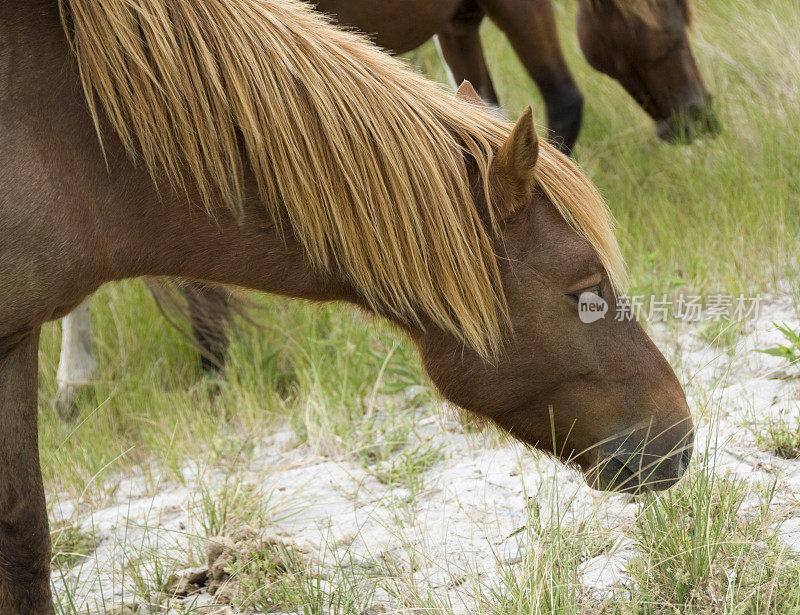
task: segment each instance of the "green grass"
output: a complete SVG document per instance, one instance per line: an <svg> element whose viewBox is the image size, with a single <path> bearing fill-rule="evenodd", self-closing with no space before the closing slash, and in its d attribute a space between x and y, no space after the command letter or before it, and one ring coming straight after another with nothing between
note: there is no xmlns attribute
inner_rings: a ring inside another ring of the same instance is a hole
<svg viewBox="0 0 800 615"><path fill-rule="evenodd" d="M523 543L526 547L517 557L498 562L502 572L498 586L486 588L478 587L478 591L485 592L482 602L488 606L488 612L498 615L508 614L521 615L531 612L553 614L577 614L581 612L582 592L580 584L580 565L584 558L592 533L565 518L564 513L569 509L558 500L558 487L544 488L529 497L528 524L516 531L524 537Z"/></svg>
<svg viewBox="0 0 800 615"><path fill-rule="evenodd" d="M198 497L194 507L200 533L207 538L225 535L244 526L265 527L273 520L274 512L270 510L270 494L253 485L226 478L225 483L221 489L211 489L202 483L197 491Z"/></svg>
<svg viewBox="0 0 800 615"><path fill-rule="evenodd" d="M784 412L778 416L759 421L753 421L755 427L754 432L757 445L762 449L786 459L795 459L800 458L800 423ZM796 416L797 407L796 404L794 416Z"/></svg>
<svg viewBox="0 0 800 615"><path fill-rule="evenodd" d="M83 531L74 525L67 523L62 523L51 526L51 541L53 554L51 564L52 569L69 568L94 551L96 544L93 534Z"/></svg>
<svg viewBox="0 0 800 615"><path fill-rule="evenodd" d="M796 613L800 607L800 594L797 587L799 557L779 544L774 526L778 522L771 507L775 492L768 486L758 492L758 511L745 514L741 508L751 486L740 479L729 478L715 469L714 460L706 458L696 466L691 477L669 492L642 502L635 535L641 552L630 565L634 583L623 598L626 603L619 611L627 613L663 613L680 611L686 613Z"/></svg>
<svg viewBox="0 0 800 615"><path fill-rule="evenodd" d="M775 327L784 337L786 343L763 349L759 349L759 352L780 358L787 362L790 368L794 368L800 360L800 334L787 325L783 324L774 323Z"/></svg>
<svg viewBox="0 0 800 615"><path fill-rule="evenodd" d="M140 282L128 282L104 286L92 302L100 380L92 393L79 400L80 420L66 426L52 409L60 335L58 323L46 325L40 347L40 451L50 501L75 498L82 505L75 517L53 528L54 566L61 572L94 549L94 539L75 529L80 514L113 501L120 478L136 472L153 494L166 483L187 484L187 463L227 477L194 492L190 513L197 540L229 532L246 523L267 528L276 518L269 485L256 485L240 470L273 432L290 430L291 443L313 456L354 461L380 483L409 491L397 515L405 523L416 498L432 487L437 465L448 455L446 446L417 435L414 423L435 398L408 342L388 327L352 309L258 296L257 326L242 322L233 337L225 379L202 380L193 344L166 324ZM632 294L720 293L749 295L772 290L780 279L800 289L796 260L800 254L800 12L794 0L696 0L692 43L725 129L720 136L677 148L658 141L649 119L614 81L589 69L578 50L574 27L575 2L555 2L566 57L586 98L585 120L575 157L606 198L619 223L620 239L633 281ZM475 571L444 570L477 604L475 613L800 613L800 565L775 537L781 518L768 489L752 495L741 483L718 472L714 459L704 456L681 486L667 494L638 501L635 522L621 530L635 545L630 584L606 599L585 595L580 583L580 566L609 546L610 535L601 522L579 523L565 518L552 491L536 492L522 536L530 548L511 564L498 558L500 582L489 585ZM387 599L405 612L450 612L456 608L413 574L413 559L426 556L409 545L407 562L384 557L354 563L339 551L326 552L325 571L270 548L236 564L243 589L238 605L255 610L287 607L306 613L354 613ZM530 104L543 125L542 100L503 37L490 25L484 29L486 51L500 98L512 117ZM181 562L158 562L155 549L143 543L138 557L122 563L137 589L129 602L160 604L162 583L177 569L200 561L196 548ZM754 418L759 447L790 457L800 449L796 425ZM707 342L735 353L743 324L721 320L698 327ZM410 55L419 67L442 81L445 75L431 44ZM481 425L464 420L461 426L485 444L503 444L505 437L481 434ZM82 612L69 590L58 596L57 612L72 615ZM187 603L171 612L206 612ZM756 512L745 508L754 497Z"/></svg>
<svg viewBox="0 0 800 615"><path fill-rule="evenodd" d="M42 466L46 481L75 495L102 495L104 479L120 469L140 468L155 487L161 475L153 472L152 461L178 479L182 460L204 457L211 463L232 462L247 456L248 446L288 421L300 441L327 455L357 450L378 416L375 403L388 395L402 396L409 387L425 382L413 352L382 325L353 311L264 297L255 316L263 323L258 327L244 323L231 344L226 379L211 383L201 378L193 344L167 325L138 281L105 286L94 298L95 345L100 372L94 398L83 403L78 422L66 426L52 410L60 333L58 324L45 326L40 347L42 373L40 396ZM416 392L414 403L423 403L431 394Z"/></svg>
<svg viewBox="0 0 800 615"><path fill-rule="evenodd" d="M743 321L724 319L706 321L700 325L699 330L701 337L709 344L731 351L735 349L736 342L741 335L744 329L744 325Z"/></svg>

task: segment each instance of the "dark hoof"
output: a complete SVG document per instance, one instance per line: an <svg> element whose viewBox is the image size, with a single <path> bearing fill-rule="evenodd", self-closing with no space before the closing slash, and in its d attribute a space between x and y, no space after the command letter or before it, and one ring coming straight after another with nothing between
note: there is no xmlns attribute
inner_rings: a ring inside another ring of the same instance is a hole
<svg viewBox="0 0 800 615"><path fill-rule="evenodd" d="M78 399L86 395L86 389L91 388L86 386L67 385L59 387L54 402L54 408L62 420L66 422L73 422L79 415L79 410Z"/></svg>

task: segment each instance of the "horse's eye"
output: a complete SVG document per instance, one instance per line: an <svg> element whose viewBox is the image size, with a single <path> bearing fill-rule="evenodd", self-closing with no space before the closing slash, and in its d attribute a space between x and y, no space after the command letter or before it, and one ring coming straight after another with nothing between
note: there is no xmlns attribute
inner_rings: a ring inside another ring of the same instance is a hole
<svg viewBox="0 0 800 615"><path fill-rule="evenodd" d="M570 293L566 295L577 303L579 302L581 296L585 293L589 293L594 294L598 296L602 296L602 287L601 283L596 285L592 286L575 293Z"/></svg>

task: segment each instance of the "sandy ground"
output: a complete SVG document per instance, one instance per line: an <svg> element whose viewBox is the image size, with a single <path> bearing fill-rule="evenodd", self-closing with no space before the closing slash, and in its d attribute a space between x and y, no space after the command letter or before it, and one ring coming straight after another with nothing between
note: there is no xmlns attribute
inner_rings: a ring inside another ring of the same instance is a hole
<svg viewBox="0 0 800 615"><path fill-rule="evenodd" d="M552 517L595 524L607 538L604 547L586 557L579 572L589 594L602 592L626 581L625 565L635 548L625 528L631 525L638 507L628 497L591 491L578 473L515 443L496 444L496 435L467 433L450 411L417 410L417 434L421 440L443 445L444 459L426 473L424 490L413 499L407 490L382 484L354 460L323 457L295 444L291 432L278 433L258 445L247 463L236 469L236 478L271 492L270 509L276 512L266 532L314 558L329 563L345 557L351 562L390 561L406 571L414 561L413 579L453 604L457 612L470 610L475 582L495 584L503 567L520 559L527 549L547 546L526 544L526 533L513 534L526 524L532 500ZM776 504L784 508L786 521L777 529L788 546L800 549L800 462L785 460L757 448L753 424L784 414L790 421L798 418L799 381L791 377L780 360L754 351L782 341L772 322L778 321L800 329L800 319L788 294L763 297L757 319L749 322L732 350L709 345L695 325L652 325L649 331L675 367L692 406L707 409L698 417L697 452L715 457L717 473L731 472L757 485L776 482ZM97 605L127 602L133 588L129 573L122 575L123 564L149 553L168 570L202 562L197 516L199 484L222 483L223 472L186 466L184 486L164 485L155 496L136 477L122 480L113 506L97 511L77 510L66 500L54 506L53 516L79 520L83 530L94 531L99 541L95 552L53 583L63 597L67 586L74 602L94 609ZM207 605L208 595L189 599ZM744 509L756 500L748 496ZM375 603L389 598L375 595ZM151 561L141 565L157 568Z"/></svg>

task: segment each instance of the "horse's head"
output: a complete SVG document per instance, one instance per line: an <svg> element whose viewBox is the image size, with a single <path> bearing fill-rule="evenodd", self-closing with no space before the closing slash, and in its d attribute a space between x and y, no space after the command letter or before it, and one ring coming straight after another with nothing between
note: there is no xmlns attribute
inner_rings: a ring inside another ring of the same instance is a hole
<svg viewBox="0 0 800 615"><path fill-rule="evenodd" d="M619 0L583 0L579 5L577 17L579 42L587 61L596 69L616 79L655 121L658 135L668 142L688 142L697 134L717 134L721 127L710 103L710 97L703 82L687 38L688 0L640 0L632 3Z"/></svg>
<svg viewBox="0 0 800 615"><path fill-rule="evenodd" d="M523 441L579 466L595 488L630 491L667 488L679 479L687 467L692 447L692 421L682 388L666 360L633 317L626 312L593 245L569 223L538 185L537 163L540 147L528 108L505 143L497 152L489 172L492 207L500 219L498 245L503 290L510 318L510 333L497 361L486 361L437 327L430 327L417 338L425 368L446 398L479 415L487 417ZM486 203L482 187L476 187L476 203ZM578 175L572 163L560 154L555 154ZM483 186L476 175L473 186Z"/></svg>

